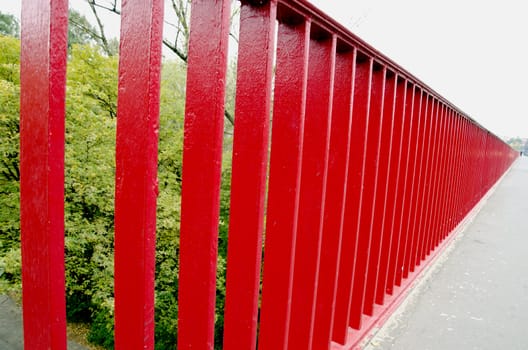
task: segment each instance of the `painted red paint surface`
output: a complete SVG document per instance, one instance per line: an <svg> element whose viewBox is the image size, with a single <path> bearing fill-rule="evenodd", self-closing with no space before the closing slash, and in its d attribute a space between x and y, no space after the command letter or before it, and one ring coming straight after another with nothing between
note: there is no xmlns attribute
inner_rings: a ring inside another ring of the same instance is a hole
<svg viewBox="0 0 528 350"><path fill-rule="evenodd" d="M141 2L123 1L122 8L116 141L115 225L115 349L145 348L154 349L154 284L155 262L157 179L157 164L159 121L159 107L163 2L159 0Z"/></svg>
<svg viewBox="0 0 528 350"><path fill-rule="evenodd" d="M361 197L367 128L367 122L372 71L372 61L358 62L357 56L355 70L352 121L351 140L349 158L349 168L345 198L345 214L341 247L342 254L340 260L333 333L333 340L341 344L345 343L348 330L351 306L352 286L357 247L357 234L361 201Z"/></svg>
<svg viewBox="0 0 528 350"><path fill-rule="evenodd" d="M409 246L412 239L409 226L413 207L412 199L416 182L416 173L417 159L419 148L414 146L418 144L418 140L420 125L420 120L422 105L422 90L415 85L413 98L411 102L412 104L411 115L412 121L410 121L411 128L409 142L408 164L404 195L402 196L403 201L401 223L400 229L401 231L395 277L395 284L400 286L402 279L406 277L405 273L405 257L409 250Z"/></svg>
<svg viewBox="0 0 528 350"><path fill-rule="evenodd" d="M385 296L388 292L387 288L391 263L395 258L397 251L396 247L399 240L399 230L393 230L394 225L397 202L398 185L400 181L403 166L401 166L402 158L403 130L405 126L404 121L406 93L406 81L397 76L396 96L393 119L392 117L393 136L391 140L391 153L390 168L387 183L387 196L385 214L385 220L383 228L383 240L382 249L380 253L380 262L376 292L376 303L383 305Z"/></svg>
<svg viewBox="0 0 528 350"><path fill-rule="evenodd" d="M352 119L352 101L355 61L355 50L336 54L336 70L335 74L330 145L328 164L328 177L326 185L326 197L321 246L320 265L317 288L317 294L312 347L316 349L326 349L330 344L334 320L337 286L338 270L341 254L341 245L345 208L345 195L347 188L348 168L350 149L350 135Z"/></svg>
<svg viewBox="0 0 528 350"><path fill-rule="evenodd" d="M227 263L230 268L227 274L224 331L224 349L254 349L256 345L260 275L261 265L265 191L267 173L272 73L273 67L273 44L275 32L276 4L272 2L263 7L257 8L246 3L242 4L241 10L236 101L235 112L236 126L234 131L230 209L229 246Z"/></svg>
<svg viewBox="0 0 528 350"><path fill-rule="evenodd" d="M385 88L386 69L371 61L371 70L372 72L366 124L365 157L363 164L363 170L361 190L361 205L359 215L357 246L354 276L352 287L351 308L349 322L349 326L355 329L360 329L362 321L365 292L367 269L371 252L372 230L374 219L374 210L377 198L377 181L378 171L379 149L381 142L381 128L383 117L383 108Z"/></svg>
<svg viewBox="0 0 528 350"><path fill-rule="evenodd" d="M403 248L405 237L402 227L406 207L405 197L407 192L407 186L409 174L411 147L411 138L410 138L413 122L412 116L414 107L415 91L414 86L409 82L405 82L406 96L402 119L405 126L402 130L402 137L400 167L400 172L396 192L396 203L393 214L393 218L392 229L396 238L393 242L391 252L389 259L389 263L386 289L388 294L392 295L396 284L399 267L398 263L401 255L403 254Z"/></svg>
<svg viewBox="0 0 528 350"><path fill-rule="evenodd" d="M385 85L382 108L382 116L380 128L380 140L377 165L378 166L376 184L376 200L374 206L370 251L366 274L364 303L363 307L363 311L366 315L373 316L376 289L378 288L378 275L380 268L380 261L382 248L382 244L388 240L383 236L386 219L386 203L390 174L389 174L394 115L395 102L396 82L397 76L392 74L387 73L385 77L386 80Z"/></svg>
<svg viewBox="0 0 528 350"><path fill-rule="evenodd" d="M292 290L291 319L289 327L289 337L288 342L302 349L311 349L318 277L321 245L321 237L325 205L332 108L336 45L336 37L331 37L321 40L310 39L310 42L305 121L301 171L301 179L299 199L299 208Z"/></svg>
<svg viewBox="0 0 528 350"><path fill-rule="evenodd" d="M415 153L414 173L409 200L410 200L409 213L406 226L407 238L403 260L402 273L402 278L407 278L410 272L414 272L414 266L411 266L411 257L414 253L417 237L416 226L415 226L418 209L420 205L419 199L422 189L422 184L424 164L423 160L426 152L425 146L425 135L427 128L428 114L430 107L430 99L427 93L422 91L422 94L418 116L418 120Z"/></svg>
<svg viewBox="0 0 528 350"><path fill-rule="evenodd" d="M418 263L416 259L419 253L419 249L422 239L424 233L420 226L422 218L423 209L426 205L425 196L427 189L427 185L429 181L428 172L432 141L431 138L431 133L433 122L433 114L435 111L435 102L430 95L427 98L427 107L424 120L422 139L422 151L420 172L420 176L416 200L416 210L414 214L412 233L414 237L411 248L411 252L409 255L409 270L414 271Z"/></svg>
<svg viewBox="0 0 528 350"><path fill-rule="evenodd" d="M437 202L435 199L435 195L437 190L437 185L440 181L438 172L440 164L440 160L442 151L440 147L441 131L440 127L442 122L443 107L437 100L435 118L432 133L432 148L429 160L430 164L428 179L429 183L427 195L427 208L423 209L421 228L424 232L424 237L417 261L418 265L423 260L425 260L429 252L429 246L435 231L432 220L434 211L433 209Z"/></svg>
<svg viewBox="0 0 528 350"><path fill-rule="evenodd" d="M224 112L225 86L230 9L230 0L222 1L193 1L191 11L191 22L188 57L182 176L182 195L181 204L179 292L178 299L178 349L211 349L214 345L214 334L218 224Z"/></svg>
<svg viewBox="0 0 528 350"><path fill-rule="evenodd" d="M241 11L233 154L224 341L225 349L256 349L266 349L352 349L393 310L415 278L450 240L475 206L519 155L413 76L307 2L299 0L280 0L271 2L243 1ZM23 1L21 73L21 212L25 345L27 349L66 349L64 297L64 108L67 2ZM153 328L156 180L162 0L140 2L123 1L116 161L115 314L116 349L154 348ZM210 349L214 348L216 269L224 109L230 1L195 0L192 4L191 33L188 60L180 246L178 349ZM259 305L260 269L264 270L261 301ZM273 126L269 145L269 120ZM264 265L261 259L264 236Z"/></svg>
<svg viewBox="0 0 528 350"><path fill-rule="evenodd" d="M307 21L296 24L280 23L278 31L272 134L265 245L261 313L258 349L264 350L286 349L288 344L288 334L290 319L291 295L298 216L301 167L304 133L306 92L307 86L309 41L311 22Z"/></svg>
<svg viewBox="0 0 528 350"><path fill-rule="evenodd" d="M20 197L22 273L22 292L24 335L24 349L66 349L66 325L64 259L64 150L65 128L65 84L66 68L68 4L66 0L58 1L22 1L22 23L20 81Z"/></svg>

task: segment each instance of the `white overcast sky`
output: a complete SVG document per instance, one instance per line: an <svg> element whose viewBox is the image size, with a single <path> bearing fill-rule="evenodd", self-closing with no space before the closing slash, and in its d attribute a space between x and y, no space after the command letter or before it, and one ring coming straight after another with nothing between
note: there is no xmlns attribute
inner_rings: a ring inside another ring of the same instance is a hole
<svg viewBox="0 0 528 350"><path fill-rule="evenodd" d="M500 136L515 136L528 137L528 2L524 0L449 0L437 1L411 0L312 0L311 2L336 19L360 37L431 87L491 131ZM0 0L0 11L19 15L21 0ZM117 33L116 17L108 14L106 28ZM75 7L86 5L83 0L71 0L70 4ZM80 11L90 17L86 8Z"/></svg>
<svg viewBox="0 0 528 350"><path fill-rule="evenodd" d="M374 0L362 1L340 0L311 0L314 4L346 26L356 34L438 92L488 129L500 136L515 136L528 137L528 2L524 0L451 0L435 1L413 0Z"/></svg>

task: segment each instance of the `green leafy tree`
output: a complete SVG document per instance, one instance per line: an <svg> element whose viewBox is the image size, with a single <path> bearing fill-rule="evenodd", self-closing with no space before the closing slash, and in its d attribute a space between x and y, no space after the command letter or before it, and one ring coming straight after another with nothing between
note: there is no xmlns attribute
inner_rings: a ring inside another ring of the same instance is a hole
<svg viewBox="0 0 528 350"><path fill-rule="evenodd" d="M68 46L70 49L74 45L79 45L96 44L98 36L96 30L89 22L86 17L81 14L77 11L73 9L69 9L68 22L69 22L68 31Z"/></svg>
<svg viewBox="0 0 528 350"><path fill-rule="evenodd" d="M74 45L68 67L66 106L65 202L66 237L65 242L66 256L67 312L70 320L92 322L89 339L109 348L113 345L112 321L113 309L113 210L115 162L115 142L117 79L117 58L104 56L98 47L87 45L80 46Z"/></svg>
<svg viewBox="0 0 528 350"><path fill-rule="evenodd" d="M86 322L91 324L88 339L109 349L113 347L113 225L115 156L115 134L117 107L117 77L118 59L103 48L101 43L78 28L79 32L69 33L72 40L68 62L66 104L65 201L65 234L67 315L69 320ZM181 182L186 66L184 62L165 61L162 68L161 84L158 170L159 188L157 219L155 332L157 349L173 349L176 342L178 310L177 299ZM0 36L0 166L0 292L10 288L20 288L19 172L18 168L19 130L19 68L20 42L17 38ZM230 172L231 125L226 123L225 151L222 178L218 267L217 279L216 332L215 347L220 349L222 340L229 201ZM72 21L89 25L80 15L70 12L70 30ZM233 112L234 99L228 96L227 111ZM228 91L234 91L235 78L231 77L228 81ZM235 72L236 65L230 64L230 72Z"/></svg>
<svg viewBox="0 0 528 350"><path fill-rule="evenodd" d="M161 81L160 102L160 126L158 164L158 173L159 191L157 211L156 283L155 326L156 349L173 349L176 342L178 309L177 303L178 283L177 279L179 268L177 256L179 251L179 239L181 180L183 137L183 125L185 86L185 66L177 62L167 62L163 65Z"/></svg>
<svg viewBox="0 0 528 350"><path fill-rule="evenodd" d="M20 230L19 215L19 124L18 120L20 91L19 70L20 42L15 37L0 36L0 87L0 292L20 287L20 241L19 234Z"/></svg>
<svg viewBox="0 0 528 350"><path fill-rule="evenodd" d="M188 44L190 36L190 16L191 0L170 0L171 7L166 11L173 11L165 16L171 20L165 21L168 35L163 38L163 45L177 56L182 62L187 63L188 51ZM90 7L97 21L101 37L104 38L104 29L100 19L98 9L109 11L117 15L121 15L121 2L117 0L111 0L107 1L101 0L86 0ZM238 35L235 27L238 22L234 18L239 14L240 8L238 2L234 2L231 14L231 27L230 36L237 42ZM233 113L230 109L230 103L233 102L229 98L234 96L234 94L228 95L228 97L224 115L228 123L234 125L234 120Z"/></svg>
<svg viewBox="0 0 528 350"><path fill-rule="evenodd" d="M10 14L5 14L0 11L0 35L16 37L18 38L20 34L20 27L19 22L16 17Z"/></svg>
<svg viewBox="0 0 528 350"><path fill-rule="evenodd" d="M513 148L518 151L521 151L523 148L523 141L520 137L517 137L513 138L509 138L507 141L508 144Z"/></svg>
<svg viewBox="0 0 528 350"><path fill-rule="evenodd" d="M97 45L108 56L115 56L118 52L119 44L116 38L107 39L100 21L97 16L97 21L100 26L97 28L90 23L86 17L74 9L70 9L69 11L68 42L68 46L71 50L72 46L76 44L84 45L88 44Z"/></svg>

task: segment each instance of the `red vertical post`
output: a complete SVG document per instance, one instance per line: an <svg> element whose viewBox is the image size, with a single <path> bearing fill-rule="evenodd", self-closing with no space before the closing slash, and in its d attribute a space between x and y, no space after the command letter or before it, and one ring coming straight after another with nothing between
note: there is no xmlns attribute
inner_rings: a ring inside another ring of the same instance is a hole
<svg viewBox="0 0 528 350"><path fill-rule="evenodd" d="M393 230L394 225L397 202L398 187L404 172L402 152L403 144L403 135L405 127L405 110L407 82L398 76L396 83L396 93L395 110L393 118L393 135L391 143L391 154L390 167L387 185L387 192L385 221L383 229L383 236L382 249L380 255L380 269L378 275L378 286L376 290L376 303L380 305L384 303L385 294L388 292L387 288L391 266L392 256L397 254L397 247L399 240L399 230Z"/></svg>
<svg viewBox="0 0 528 350"><path fill-rule="evenodd" d="M485 152L486 154L487 136L487 130L481 129L479 135L479 159L480 171L481 175L479 183L479 192L478 197L481 198L484 196L487 191L487 186L486 182L487 174L486 159Z"/></svg>
<svg viewBox="0 0 528 350"><path fill-rule="evenodd" d="M490 179L492 171L492 169L490 165L490 155L489 155L491 143L491 139L489 131L485 131L485 147L483 155L484 157L484 166L483 164L486 173L485 178L485 192L489 190L491 181Z"/></svg>
<svg viewBox="0 0 528 350"><path fill-rule="evenodd" d="M466 141L466 120L462 115L458 115L461 121L461 125L459 130L460 146L458 151L457 160L457 174L454 186L455 190L455 196L452 219L448 234L450 234L454 227L456 227L459 217L459 215L463 201L463 195L464 189L462 185L465 181L462 175L466 166L464 162L465 158Z"/></svg>
<svg viewBox="0 0 528 350"><path fill-rule="evenodd" d="M482 129L473 123L474 133L473 147L474 167L477 175L473 182L472 195L472 199L471 206L468 211L476 205L481 196L480 190L482 186L481 182L483 174L482 167L481 157L482 141Z"/></svg>
<svg viewBox="0 0 528 350"><path fill-rule="evenodd" d="M474 125L475 132L474 136L473 147L475 167L475 172L477 175L473 183L472 207L477 203L481 196L480 191L482 187L482 180L483 174L481 154L482 146L482 131L480 127Z"/></svg>
<svg viewBox="0 0 528 350"><path fill-rule="evenodd" d="M468 186L466 187L465 204L464 208L461 214L461 218L459 221L467 214L474 204L475 187L476 181L479 175L476 171L478 170L476 162L476 150L475 148L477 137L478 128L472 122L468 120L468 138L467 153L468 161L467 166L465 170L465 177ZM469 176L468 172L472 172L473 176Z"/></svg>
<svg viewBox="0 0 528 350"><path fill-rule="evenodd" d="M487 175L486 158L485 156L487 143L487 132L485 129L481 129L479 135L479 155L480 175L481 173L479 184L479 193L478 197L481 198L484 196L487 191L487 186L486 179Z"/></svg>
<svg viewBox="0 0 528 350"><path fill-rule="evenodd" d="M409 215L407 239L403 269L403 278L407 278L410 272L414 271L414 267L411 262L416 250L416 243L418 234L416 230L416 220L418 209L420 205L419 201L422 190L422 185L424 165L424 157L426 153L425 140L425 135L428 128L428 114L430 107L430 97L428 93L422 90L422 99L419 117L419 126L416 146L416 160L412 190Z"/></svg>
<svg viewBox="0 0 528 350"><path fill-rule="evenodd" d="M446 153L444 163L444 168L442 179L441 199L440 206L439 215L437 219L438 223L438 230L436 244L437 246L443 239L444 229L445 229L448 211L448 201L451 191L449 190L450 182L448 182L452 179L453 173L452 159L454 154L454 139L453 137L456 121L453 110L449 107L447 107L447 126L445 143Z"/></svg>
<svg viewBox="0 0 528 350"><path fill-rule="evenodd" d="M473 182L472 197L472 204L470 209L477 203L481 196L480 191L481 186L482 186L481 182L483 173L481 165L482 165L481 159L482 137L482 131L480 127L476 125L473 125L475 131L474 134L473 148L475 168L477 175Z"/></svg>
<svg viewBox="0 0 528 350"><path fill-rule="evenodd" d="M444 126L443 137L441 146L443 147L444 151L442 154L442 160L440 176L440 183L438 191L438 205L436 210L437 214L434 218L436 230L432 247L433 250L441 241L442 221L445 211L445 207L447 178L449 173L449 159L451 151L451 147L449 143L450 139L450 135L452 128L453 120L450 107L448 106L444 106Z"/></svg>
<svg viewBox="0 0 528 350"><path fill-rule="evenodd" d="M418 154L418 142L419 128L421 127L420 118L422 107L422 98L423 92L418 86L414 86L414 90L411 113L410 132L408 155L408 166L404 189L405 188L403 198L402 215L400 225L401 232L396 269L395 282L396 285L401 285L402 278L404 278L404 266L405 256L409 253L407 248L412 239L409 226L412 209L412 196L416 180L416 166Z"/></svg>
<svg viewBox="0 0 528 350"><path fill-rule="evenodd" d="M355 329L360 329L362 324L362 319L367 271L374 218L374 209L377 198L377 181L379 154L379 149L381 141L381 128L383 117L383 111L384 95L386 76L386 67L377 66L377 62L373 67L369 100L369 109L366 116L367 133L365 145L365 159L363 167L363 174L361 200L358 228L358 238L356 258L352 291L351 308L349 321L349 325Z"/></svg>
<svg viewBox="0 0 528 350"><path fill-rule="evenodd" d="M270 175L268 191L268 201L264 261L264 269L259 343L258 347L262 350L271 350L286 349L288 344L288 332L290 320L291 292L297 225L302 154L308 65L308 55L311 23L307 20L297 24L279 23L277 42L277 49L271 153L270 158Z"/></svg>
<svg viewBox="0 0 528 350"><path fill-rule="evenodd" d="M458 224L465 215L468 205L470 201L471 191L471 186L473 178L468 177L468 169L470 169L472 165L472 157L471 150L472 134L473 132L472 127L472 123L464 117L464 146L462 150L461 156L462 158L461 163L462 167L461 168L460 181L457 187L460 189L459 196L460 196L459 205L457 212L456 222L454 223L453 228Z"/></svg>
<svg viewBox="0 0 528 350"><path fill-rule="evenodd" d="M330 147L328 163L328 176L326 184L326 194L322 241L321 245L320 270L317 288L317 298L314 322L313 349L328 349L330 342L334 316L339 262L341 254L341 245L343 226L350 146L350 136L352 117L351 113L355 62L355 50L351 48L349 52L337 52L334 88L333 110L330 141Z"/></svg>
<svg viewBox="0 0 528 350"><path fill-rule="evenodd" d="M462 175L465 167L464 161L465 159L466 135L466 121L464 117L458 114L457 116L460 122L456 136L459 141L456 153L456 164L455 169L456 173L454 179L453 186L454 198L452 202L451 217L447 231L446 236L450 234L453 229L455 228L458 221L462 200L462 194L463 190L461 185L465 181Z"/></svg>
<svg viewBox="0 0 528 350"><path fill-rule="evenodd" d="M489 189L489 178L491 169L490 169L488 156L489 144L490 139L489 138L489 133L486 129L483 132L483 137L482 160L482 168L483 172L482 187L482 194L480 195L484 196Z"/></svg>
<svg viewBox="0 0 528 350"><path fill-rule="evenodd" d="M345 213L341 249L343 253L340 260L338 276L338 284L334 319L333 340L343 345L346 340L349 320L352 290L353 273L356 260L357 246L357 229L361 204L361 196L366 145L367 126L372 72L372 60L364 57L356 57L355 69L352 123L349 160L349 168L345 198Z"/></svg>
<svg viewBox="0 0 528 350"><path fill-rule="evenodd" d="M456 162L455 159L457 144L456 132L458 124L458 120L454 111L450 108L449 110L450 114L450 124L448 132L448 139L447 143L448 147L448 153L446 171L446 175L444 187L444 198L443 203L442 218L440 221L440 233L438 243L440 243L445 237L450 218L449 216L452 203L452 196L454 192L452 182L455 176L455 166Z"/></svg>
<svg viewBox="0 0 528 350"><path fill-rule="evenodd" d="M157 177L157 162L159 118L159 101L163 12L163 2L159 0L140 2L123 1L120 49L116 149L115 223L115 349L154 348L154 290Z"/></svg>
<svg viewBox="0 0 528 350"><path fill-rule="evenodd" d="M257 7L245 2L241 5L236 103L235 110L236 126L234 130L229 231L226 290L224 329L224 349L256 349L256 340L262 245L263 220L267 169L272 70L275 30L276 2L268 2L265 6Z"/></svg>
<svg viewBox="0 0 528 350"><path fill-rule="evenodd" d="M450 107L450 115L451 123L447 141L449 156L448 154L447 167L447 174L444 187L444 198L442 218L440 221L441 225L441 230L438 242L439 243L444 240L448 227L448 223L450 220L450 210L453 203L452 198L454 193L453 186L453 180L455 176L456 156L457 142L456 133L458 124L458 120L455 112Z"/></svg>
<svg viewBox="0 0 528 350"><path fill-rule="evenodd" d="M407 179L409 175L411 144L410 138L413 122L412 118L415 96L415 90L413 85L409 82L405 81L404 90L405 88L405 98L402 118L403 124L402 129L401 148L400 171L397 185L396 194L395 206L393 214L393 222L391 228L395 237L389 258L389 266L387 276L387 284L386 289L389 294L393 295L393 288L396 283L396 278L398 271L398 263L405 237L402 231L402 226L405 204L404 200L407 189Z"/></svg>
<svg viewBox="0 0 528 350"><path fill-rule="evenodd" d="M331 36L321 39L311 39L310 46L305 119L302 158L298 221L295 252L292 291L291 318L289 332L289 342L300 349L310 349L312 344L313 329L319 265L320 250L326 194L326 189L333 94L336 47L336 36Z"/></svg>
<svg viewBox="0 0 528 350"><path fill-rule="evenodd" d="M480 127L474 125L475 133L474 132L473 151L472 149L474 160L475 166L474 171L477 175L473 182L473 186L472 193L473 191L472 200L472 207L477 203L481 196L480 190L482 187L482 182L481 184L483 174L482 163L481 159L482 139L482 135Z"/></svg>
<svg viewBox="0 0 528 350"><path fill-rule="evenodd" d="M20 81L20 193L23 322L24 326L24 349L66 349L66 325L64 259L64 177L65 87L67 44L68 1L31 0L23 0L22 5L22 25Z"/></svg>
<svg viewBox="0 0 528 350"><path fill-rule="evenodd" d="M462 153L463 159L463 164L461 176L461 181L460 185L461 193L461 204L459 209L458 214L457 220L455 225L459 223L465 215L468 209L468 206L471 200L471 188L474 178L468 176L468 169L471 169L473 165L473 155L471 152L474 131L472 122L464 118L465 122L465 146Z"/></svg>
<svg viewBox="0 0 528 350"><path fill-rule="evenodd" d="M446 115L446 106L439 101L438 110L437 134L435 142L435 153L433 159L433 171L432 176L434 180L431 190L430 204L425 223L424 224L425 228L429 230L422 258L424 259L433 249L435 245L435 239L438 231L437 220L439 216L440 201L441 197L440 195L442 179L444 167L444 162L446 150L445 145Z"/></svg>
<svg viewBox="0 0 528 350"><path fill-rule="evenodd" d="M455 110L454 112L455 124L453 132L453 154L451 166L453 170L453 174L450 179L447 216L447 220L445 220L445 226L443 234L443 238L447 237L455 226L456 219L459 200L459 194L460 190L458 186L460 179L460 173L462 166L461 159L463 143L462 131L464 120Z"/></svg>
<svg viewBox="0 0 528 350"><path fill-rule="evenodd" d="M419 255L417 258L417 264L418 264L425 259L428 253L428 246L434 231L431 221L431 216L435 203L434 199L436 187L439 180L437 174L439 163L439 154L440 150L439 146L440 136L440 128L442 117L442 108L441 103L436 99L433 117L434 118L430 143L431 143L431 153L429 157L429 162L428 183L425 201L425 207L422 216L421 229L424 233L421 244Z"/></svg>
<svg viewBox="0 0 528 350"><path fill-rule="evenodd" d="M378 273L381 268L380 264L382 247L383 244L387 244L387 239L384 235L384 226L386 221L386 202L390 177L397 175L390 173L391 161L391 149L395 108L397 75L392 72L386 76L382 117L378 163L377 185L376 198L373 215L372 235L365 290L365 298L363 312L368 315L372 316L374 309L375 292L378 287Z"/></svg>
<svg viewBox="0 0 528 350"><path fill-rule="evenodd" d="M456 136L458 124L458 119L455 111L451 108L449 108L450 116L450 126L448 132L448 138L446 143L448 148L447 166L445 168L447 172L446 174L444 188L443 192L444 194L442 217L440 221L440 233L438 243L440 243L445 237L447 233L450 219L450 211L453 204L453 194L454 196L453 181L455 179L456 155L458 140Z"/></svg>
<svg viewBox="0 0 528 350"><path fill-rule="evenodd" d="M461 149L460 158L460 172L459 181L456 186L458 190L458 204L456 209L455 220L452 227L450 231L455 227L461 219L462 215L465 210L467 200L468 192L468 186L470 186L470 181L466 176L466 171L471 161L470 157L468 154L468 150L470 143L470 132L469 123L464 116L461 116L463 121L462 138L463 136L463 145Z"/></svg>
<svg viewBox="0 0 528 350"><path fill-rule="evenodd" d="M219 205L224 111L225 81L227 66L227 49L229 30L230 1L192 1L191 22L188 58L184 141L183 154L180 245L178 349L211 349L214 344L214 332L217 248Z"/></svg>
<svg viewBox="0 0 528 350"><path fill-rule="evenodd" d="M432 155L434 142L433 133L434 124L436 121L436 101L432 96L428 96L428 108L424 122L423 148L421 174L420 179L420 185L417 200L417 209L415 215L414 229L415 235L415 240L413 246L413 252L410 257L410 270L414 272L414 269L420 262L421 249L423 240L426 234L426 230L422 226L422 222L425 215L424 211L427 206L427 193L429 189L431 180L430 174L429 174L431 165L430 159Z"/></svg>

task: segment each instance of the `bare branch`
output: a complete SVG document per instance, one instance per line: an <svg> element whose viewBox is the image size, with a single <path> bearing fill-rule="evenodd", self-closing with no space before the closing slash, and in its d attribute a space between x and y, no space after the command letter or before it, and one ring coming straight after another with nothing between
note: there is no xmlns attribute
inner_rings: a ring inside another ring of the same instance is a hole
<svg viewBox="0 0 528 350"><path fill-rule="evenodd" d="M103 49L108 56L112 56L112 52L111 51L107 40L104 31L104 27L100 19L97 11L95 5L95 0L88 0L88 3L96 19L99 29L100 33L100 38ZM114 11L115 9L115 2L114 4Z"/></svg>
<svg viewBox="0 0 528 350"><path fill-rule="evenodd" d="M87 0L88 2L89 3L96 7L98 7L115 13L119 15L121 14L121 11L117 9L117 2L114 1L113 6L114 7L107 7L98 3L94 0Z"/></svg>
<svg viewBox="0 0 528 350"><path fill-rule="evenodd" d="M88 35L94 39L102 40L101 36L90 28L86 26L80 22L76 21L74 18L70 18L69 21L71 24L82 30L87 33L88 33Z"/></svg>
<svg viewBox="0 0 528 350"><path fill-rule="evenodd" d="M172 6L178 20L178 24L173 24L166 21L164 22L176 29L176 34L173 43L164 37L163 44L170 50L180 58L183 62L187 63L188 58L187 53L187 44L189 39L190 31L188 21L189 8L190 0L171 0ZM90 5L98 23L99 28L103 37L105 38L101 38L106 52L108 49L108 44L105 37L102 24L97 14L96 7L101 8L114 13L120 15L121 11L117 7L117 1L112 1L110 6L107 6L95 0L86 0ZM234 119L229 111L225 110L224 115L228 122L234 125ZM230 32L231 37L238 43L238 39L236 35ZM239 10L237 9L233 15Z"/></svg>
<svg viewBox="0 0 528 350"><path fill-rule="evenodd" d="M167 39L163 39L163 44L172 51L181 59L186 63L187 61L187 55L179 50L176 45L172 45Z"/></svg>
<svg viewBox="0 0 528 350"><path fill-rule="evenodd" d="M238 37L231 32L229 34L234 41L238 44L239 44L239 42Z"/></svg>
<svg viewBox="0 0 528 350"><path fill-rule="evenodd" d="M229 111L225 110L224 111L224 115L227 120L233 125L234 125L234 119L232 115L231 115Z"/></svg>

